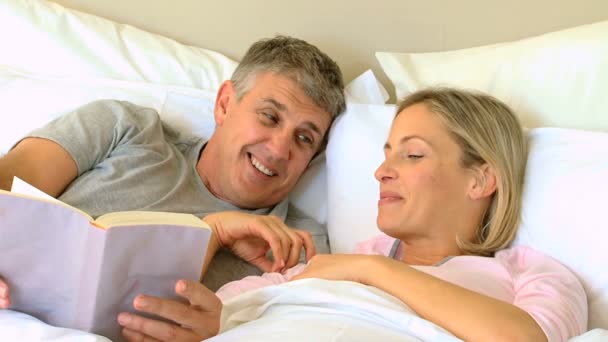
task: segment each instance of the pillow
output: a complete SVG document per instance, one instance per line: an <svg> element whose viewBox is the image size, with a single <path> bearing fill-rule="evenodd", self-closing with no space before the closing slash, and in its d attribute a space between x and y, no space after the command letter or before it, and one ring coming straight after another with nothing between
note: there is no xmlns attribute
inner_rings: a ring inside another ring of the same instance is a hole
<svg viewBox="0 0 608 342"><path fill-rule="evenodd" d="M11 118L6 124L0 125L0 154L6 153L16 141L32 130L65 113L94 100L108 98L128 101L157 110L165 122L183 131L201 136L208 137L214 128L212 110L216 93L192 88L160 85L156 84L105 79L77 78L56 78L18 72L9 68L0 68L0 101L7 118Z"/></svg>
<svg viewBox="0 0 608 342"><path fill-rule="evenodd" d="M582 282L587 293L589 306L589 329L598 328L608 329L608 274L606 264L608 257L608 222L605 199L608 192L608 133L552 128L537 128L528 133L530 147L523 200L522 222L514 245L528 245L555 258L563 263L577 274Z"/></svg>
<svg viewBox="0 0 608 342"><path fill-rule="evenodd" d="M554 257L572 270L582 282L587 292L590 311L589 328L608 328L608 275L606 271L608 228L604 198L608 192L608 133L556 128L537 128L527 131L530 142L530 147L522 207L522 223L514 245L527 245ZM347 112L337 120L332 130L327 150L328 222L328 233L333 253L352 253L357 243L380 233L376 225L378 186L373 174L383 160L383 149L396 108L392 105L356 105L350 104Z"/></svg>
<svg viewBox="0 0 608 342"><path fill-rule="evenodd" d="M57 76L107 78L192 87L215 91L224 79L228 79L236 66L236 62L214 51L184 45L168 38L147 32L128 25L119 24L106 19L65 8L57 4L44 0L12 0L0 2L0 41L2 41L2 52L0 56L0 65L9 66L15 69L39 74Z"/></svg>
<svg viewBox="0 0 608 342"><path fill-rule="evenodd" d="M323 225L327 225L328 215L328 198L326 158L325 153L322 153L311 163L294 189L290 194L290 202L297 208ZM371 70L367 70L344 87L348 110L353 106L357 107L357 103L374 103L381 104L385 103L388 98L388 94Z"/></svg>
<svg viewBox="0 0 608 342"><path fill-rule="evenodd" d="M480 90L493 95L506 102L518 113L524 125L531 128L545 126L576 128L608 131L608 116L606 112L608 101L606 94L608 87L608 20L518 41L468 49L433 53L403 53L377 52L376 56L384 71L395 86L398 100L410 93L427 86L450 85Z"/></svg>
<svg viewBox="0 0 608 342"><path fill-rule="evenodd" d="M379 234L376 222L377 208L376 204L379 197L379 186L374 177L374 172L384 159L383 149L396 109L395 105L359 104L349 103L346 113L337 118L332 128L326 153L327 163L327 183L328 203L329 207L327 223L328 234L332 253L352 253L357 243Z"/></svg>

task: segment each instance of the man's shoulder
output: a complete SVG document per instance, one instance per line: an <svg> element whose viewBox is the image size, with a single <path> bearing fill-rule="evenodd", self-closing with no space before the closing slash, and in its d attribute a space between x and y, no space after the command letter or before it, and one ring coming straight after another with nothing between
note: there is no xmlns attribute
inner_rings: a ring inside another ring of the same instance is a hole
<svg viewBox="0 0 608 342"><path fill-rule="evenodd" d="M326 235L327 233L326 228L320 223L311 216L306 213L289 202L285 222L288 226L308 231L314 235Z"/></svg>
<svg viewBox="0 0 608 342"><path fill-rule="evenodd" d="M99 110L103 110L119 114L121 113L134 115L133 114L150 116L152 117L159 118L160 117L159 112L155 109L149 106L145 106L141 105L128 101L113 99L101 99L89 103L81 108L86 108Z"/></svg>

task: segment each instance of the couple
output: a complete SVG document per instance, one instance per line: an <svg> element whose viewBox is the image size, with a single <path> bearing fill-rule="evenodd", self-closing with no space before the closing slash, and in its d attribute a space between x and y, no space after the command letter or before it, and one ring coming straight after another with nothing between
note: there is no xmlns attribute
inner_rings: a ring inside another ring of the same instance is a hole
<svg viewBox="0 0 608 342"><path fill-rule="evenodd" d="M375 255L311 255L328 252L326 233L287 207L285 198L313 157L322 149L332 120L345 109L342 77L336 64L314 46L293 38L279 37L254 43L231 78L219 89L214 110L216 130L209 141L184 136L162 125L156 112L126 103L107 101L92 103L30 134L0 161L0 187L8 189L14 174L49 193L96 216L108 211L136 209L189 212L203 218L214 230L212 245L218 253L207 261L208 271L204 282L211 288L251 273L233 254L269 273L226 285L217 295L198 282L179 280L175 289L190 305L139 295L134 301L135 309L167 318L170 322L124 313L117 317L127 340L200 340L217 334L223 299L234 293L271 283L264 279L298 279L308 277L350 280L375 286L400 299L422 317L444 328L461 339L564 340L586 328L586 300L581 286L571 273L549 258L525 248L505 249L514 237L519 218L521 194L526 158L525 139L514 113L491 97L449 89L431 90L413 94L401 103L385 147L385 161L375 174L380 183L378 226L386 235L360 245L358 253ZM0 280L0 307L10 307L10 288ZM303 246L309 263L302 273L298 263ZM363 267L374 272L357 272ZM265 257L271 249L274 259Z"/></svg>

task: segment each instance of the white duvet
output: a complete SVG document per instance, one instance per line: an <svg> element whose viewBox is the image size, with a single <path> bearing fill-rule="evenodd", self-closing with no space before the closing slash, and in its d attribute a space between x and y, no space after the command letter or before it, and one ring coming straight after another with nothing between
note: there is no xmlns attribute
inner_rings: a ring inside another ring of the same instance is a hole
<svg viewBox="0 0 608 342"><path fill-rule="evenodd" d="M440 327L421 318L397 299L377 289L356 283L343 281L328 281L317 279L306 279L263 288L240 295L226 302L222 315L222 333L209 341L373 341L461 341Z"/></svg>
<svg viewBox="0 0 608 342"><path fill-rule="evenodd" d="M264 288L240 295L226 302L222 316L222 333L208 341L216 342L229 341L382 341L460 341L442 328L419 317L397 299L377 289L352 282L307 279ZM100 336L70 329L52 327L24 314L9 310L0 310L0 341L47 341L60 342L85 341L106 342L110 340ZM585 342L608 341L608 330L595 329L571 340L571 342Z"/></svg>

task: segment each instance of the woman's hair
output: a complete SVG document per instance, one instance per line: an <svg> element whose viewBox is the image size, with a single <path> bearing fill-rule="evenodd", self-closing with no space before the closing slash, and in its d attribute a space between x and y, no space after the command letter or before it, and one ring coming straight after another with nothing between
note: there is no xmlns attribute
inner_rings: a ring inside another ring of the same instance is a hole
<svg viewBox="0 0 608 342"><path fill-rule="evenodd" d="M462 150L462 163L465 168L487 163L496 170L497 186L490 205L477 232L477 241L464 241L457 237L458 246L467 254L491 256L495 252L508 246L514 238L520 221L522 195L527 155L527 143L521 124L511 109L498 99L486 94L450 88L431 88L416 92L408 96L399 104L397 115L406 108L419 103L425 104L429 110L440 118Z"/></svg>
<svg viewBox="0 0 608 342"><path fill-rule="evenodd" d="M316 105L330 113L332 120L346 109L343 78L339 66L330 58L315 46L297 38L282 36L257 41L250 47L233 73L231 80L235 88L237 99L241 99L250 89L257 73L268 72L285 76L289 78L301 87L304 92L311 98Z"/></svg>

